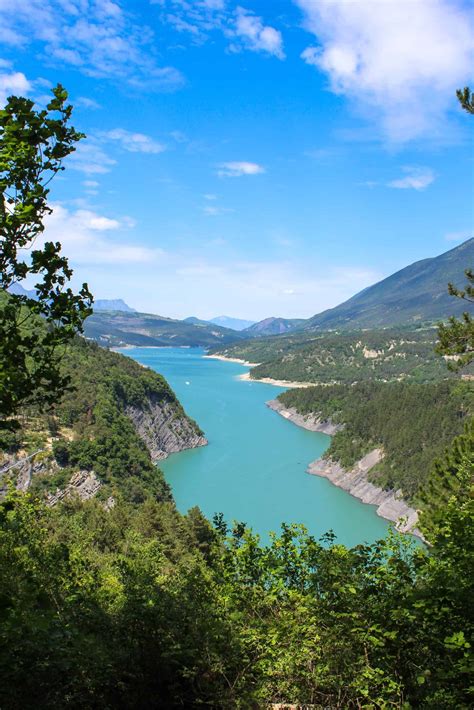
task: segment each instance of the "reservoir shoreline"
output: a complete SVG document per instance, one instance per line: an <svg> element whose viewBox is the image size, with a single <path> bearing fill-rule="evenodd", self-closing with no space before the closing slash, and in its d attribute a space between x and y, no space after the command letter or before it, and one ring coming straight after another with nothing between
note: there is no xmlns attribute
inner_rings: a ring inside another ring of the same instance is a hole
<svg viewBox="0 0 474 710"><path fill-rule="evenodd" d="M306 472L313 475L325 478L335 486L344 490L351 495L364 503L376 506L377 515L395 524L395 528L400 532L412 534L426 543L424 536L416 526L418 522L418 511L411 507L401 496L401 491L385 490L375 485L368 480L368 473L383 457L383 451L379 448L370 452L359 461L355 465L351 470L344 469L340 464L324 457L315 460L308 465ZM294 408L286 408L277 400L271 400L265 404L281 416L296 425L312 431L333 435L342 427L327 420L321 420L316 414L302 415Z"/></svg>

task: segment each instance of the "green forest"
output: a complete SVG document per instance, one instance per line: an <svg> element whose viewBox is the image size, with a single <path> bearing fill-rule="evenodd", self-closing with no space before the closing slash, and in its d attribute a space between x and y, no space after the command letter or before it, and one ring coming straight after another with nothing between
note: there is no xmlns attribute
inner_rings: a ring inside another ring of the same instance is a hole
<svg viewBox="0 0 474 710"><path fill-rule="evenodd" d="M117 353L104 349L77 336L61 358L61 373L70 383L60 400L46 412L42 413L37 406L24 407L19 421L21 426L15 431L3 433L3 448L6 454L14 455L29 454L40 449L44 472L32 478L32 491L53 491L67 483L73 472L79 469L93 470L104 484L98 495L103 499L112 494L133 502L142 502L149 494L169 500L170 494L161 472L152 462L149 452L124 410L130 405L145 410L153 403L159 405L165 403L172 408L173 416L187 421L191 430L202 434L197 424L188 418L172 390L162 376Z"/></svg>
<svg viewBox="0 0 474 710"><path fill-rule="evenodd" d="M286 527L266 548L241 524L229 532L218 518L213 528L196 509L182 518L171 503L149 500L139 505L120 503L107 513L99 502L71 503L53 511L31 496L12 494L0 505L1 645L0 658L2 705L9 708L103 707L146 708L264 708L273 703L297 703L316 708L471 708L470 678L472 670L472 598L473 504L465 489L473 461L466 458L458 465L459 493L444 510L429 551L411 548L406 539L394 536L377 544L346 549L330 534L319 542L295 527Z"/></svg>
<svg viewBox="0 0 474 710"><path fill-rule="evenodd" d="M349 387L343 385L321 386L290 390L279 395L278 399L287 407L292 407L302 414L317 413L324 419L343 426L331 439L331 443L325 455L348 469L373 448L382 447L385 458L370 471L370 481L385 489L402 490L404 498L426 512L425 521L429 525L430 513L446 502L458 487L457 476L439 478L439 473L434 465L437 460L443 459L454 438L465 434L472 437L473 388L470 382L447 380L438 383L424 384L401 382L382 383L378 382L362 382Z"/></svg>
<svg viewBox="0 0 474 710"><path fill-rule="evenodd" d="M351 384L362 381L406 379L415 382L431 382L451 376L445 363L435 352L437 332L434 328L423 329L403 328L399 329L356 331L349 333L334 333L291 335L248 341L212 351L230 357L238 357L259 365L251 369L250 376L255 379L270 378L292 381L328 384ZM467 369L466 374L472 371Z"/></svg>

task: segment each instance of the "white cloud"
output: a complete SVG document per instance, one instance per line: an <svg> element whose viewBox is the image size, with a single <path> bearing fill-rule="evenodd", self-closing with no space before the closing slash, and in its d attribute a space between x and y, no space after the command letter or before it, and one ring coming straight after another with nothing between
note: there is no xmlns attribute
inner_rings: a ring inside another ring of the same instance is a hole
<svg viewBox="0 0 474 710"><path fill-rule="evenodd" d="M89 210L83 209L72 211L60 204L53 204L53 212L45 220L45 230L42 240L48 240L59 241L62 245L64 254L69 258L72 266L85 266L102 264L106 266L119 265L123 266L156 263L164 253L160 250L125 242L120 238L112 238L108 233L120 232L128 227L128 219L112 219Z"/></svg>
<svg viewBox="0 0 474 710"><path fill-rule="evenodd" d="M407 166L402 169L407 173L404 177L390 181L387 185L392 188L403 189L409 189L422 190L429 186L435 179L435 173L429 168L418 166Z"/></svg>
<svg viewBox="0 0 474 710"><path fill-rule="evenodd" d="M157 154L162 152L166 149L165 146L159 143L150 137L144 134L135 132L131 132L121 128L117 128L108 131L102 134L104 138L113 141L117 141L121 146L121 147L130 152L136 152Z"/></svg>
<svg viewBox="0 0 474 710"><path fill-rule="evenodd" d="M97 110L103 107L95 100L88 97L78 97L74 102L74 106L81 107L92 110Z"/></svg>
<svg viewBox="0 0 474 710"><path fill-rule="evenodd" d="M206 194L204 194L203 197L207 200L212 201L217 199L217 195L208 193Z"/></svg>
<svg viewBox="0 0 474 710"><path fill-rule="evenodd" d="M240 39L244 47L252 51L267 53L283 60L285 56L283 49L283 39L280 31L270 26L264 24L262 18L241 7L237 7L235 15L235 23L233 31L236 37ZM235 49L234 44L231 48Z"/></svg>
<svg viewBox="0 0 474 710"><path fill-rule="evenodd" d="M216 216L229 213L234 212L234 210L230 208L223 207L212 205L205 205L201 210L208 216Z"/></svg>
<svg viewBox="0 0 474 710"><path fill-rule="evenodd" d="M296 317L308 317L327 308L334 306L379 279L381 275L370 270L351 267L316 269L314 264L271 261L262 262L223 258L217 261L201 255L168 254L168 261L142 277L133 288L130 280L130 291L126 291L124 297L133 295L138 308L145 308L154 312L163 312L162 302L173 303L173 311L164 313L176 317L184 317L196 312L203 318L213 317L217 295L221 309L236 316L258 319L271 316ZM211 254L220 253L212 246ZM152 287L152 283L158 284L157 289Z"/></svg>
<svg viewBox="0 0 474 710"><path fill-rule="evenodd" d="M229 162L224 162L219 164L217 173L219 177L238 177L246 175L254 175L264 173L265 169L260 165L256 163L243 161L231 161Z"/></svg>
<svg viewBox="0 0 474 710"><path fill-rule="evenodd" d="M192 3L185 0L151 0L152 4L159 5L164 9L169 8L170 12L164 11L160 18L164 25L170 25L178 32L188 34L193 44L201 44L209 39L212 32L220 32L231 41L228 51L236 53L245 50L265 53L284 60L283 38L281 32L272 26L265 24L263 18L244 8L239 6L234 10L227 6L225 0L196 0Z"/></svg>
<svg viewBox="0 0 474 710"><path fill-rule="evenodd" d="M92 138L88 138L82 141L77 145L76 150L69 159L68 166L73 169L80 171L88 175L96 175L108 173L113 165L117 162L108 155L107 155L96 139Z"/></svg>
<svg viewBox="0 0 474 710"><path fill-rule="evenodd" d="M32 90L32 84L23 73L11 71L13 72L0 73L0 106L3 107L10 95L16 95L25 96Z"/></svg>
<svg viewBox="0 0 474 710"><path fill-rule="evenodd" d="M333 92L347 96L369 117L378 121L384 134L390 141L399 142L439 132L449 108L456 105L454 90L468 81L474 62L474 35L472 25L473 18L469 5L449 0L359 0L355 2L344 0L294 0L304 13L306 28L315 35L317 45L306 48L301 55L304 60L326 74Z"/></svg>
<svg viewBox="0 0 474 710"><path fill-rule="evenodd" d="M131 12L123 10L119 4L108 0L0 0L0 34L3 42L21 48L34 41L42 43L45 56L50 63L62 65L66 64L91 77L119 80L137 88L146 88L150 90L173 90L183 85L184 79L181 73L173 67L161 66L158 53L153 43L154 37L150 28L137 22Z"/></svg>

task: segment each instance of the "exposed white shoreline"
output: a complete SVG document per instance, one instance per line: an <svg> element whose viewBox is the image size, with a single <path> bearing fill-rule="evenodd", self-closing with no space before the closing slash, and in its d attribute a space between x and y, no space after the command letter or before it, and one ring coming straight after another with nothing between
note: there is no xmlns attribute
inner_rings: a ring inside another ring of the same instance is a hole
<svg viewBox="0 0 474 710"><path fill-rule="evenodd" d="M168 349L173 348L173 349L177 348L182 349L190 349L194 346L184 345L179 346L173 345L156 346L144 345L135 345L128 344L120 346L114 346L109 349L112 351L134 349L138 348L143 349Z"/></svg>
<svg viewBox="0 0 474 710"><path fill-rule="evenodd" d="M413 508L402 498L401 491L385 490L371 483L367 477L368 472L383 458L383 450L375 449L358 461L350 471L346 470L339 464L323 457L310 463L307 469L307 473L328 479L334 485L344 490L365 504L375 505L377 515L393 523L398 531L412 534L427 543L420 530L416 527L418 520L418 511ZM317 414L301 415L293 408L286 408L277 400L272 400L266 404L271 409L298 426L314 431L322 432L331 435L335 433L338 427L326 421L321 421Z"/></svg>
<svg viewBox="0 0 474 710"><path fill-rule="evenodd" d="M231 358L219 355L215 355L204 355L205 358L214 359L230 362L234 362L250 367L256 367L261 363L252 363L243 359L237 358Z"/></svg>
<svg viewBox="0 0 474 710"><path fill-rule="evenodd" d="M296 382L283 380L279 380L271 378L251 378L249 373L242 373L244 374L238 375L238 379L251 382L268 384L280 387L291 388L291 389L298 388L314 387L317 383L300 382Z"/></svg>

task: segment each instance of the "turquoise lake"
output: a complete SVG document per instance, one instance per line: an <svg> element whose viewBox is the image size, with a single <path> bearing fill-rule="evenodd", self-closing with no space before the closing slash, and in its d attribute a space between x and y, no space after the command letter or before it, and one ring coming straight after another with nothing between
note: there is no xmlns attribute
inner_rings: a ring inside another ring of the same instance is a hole
<svg viewBox="0 0 474 710"><path fill-rule="evenodd" d="M173 454L160 464L171 487L179 510L184 512L197 504L208 518L221 511L228 522L235 520L245 522L267 542L269 531L279 531L281 523L303 523L310 533L318 537L331 529L336 533L338 541L348 545L375 541L387 533L388 523L376 515L375 507L363 504L324 479L305 473L307 465L324 453L331 439L326 435L307 431L287 421L265 406L265 402L276 397L284 388L237 379L249 369L239 364L204 358L204 351L200 349L166 348L132 348L122 352L159 373L167 379L189 415L195 419L203 430L209 442L208 446Z"/></svg>

